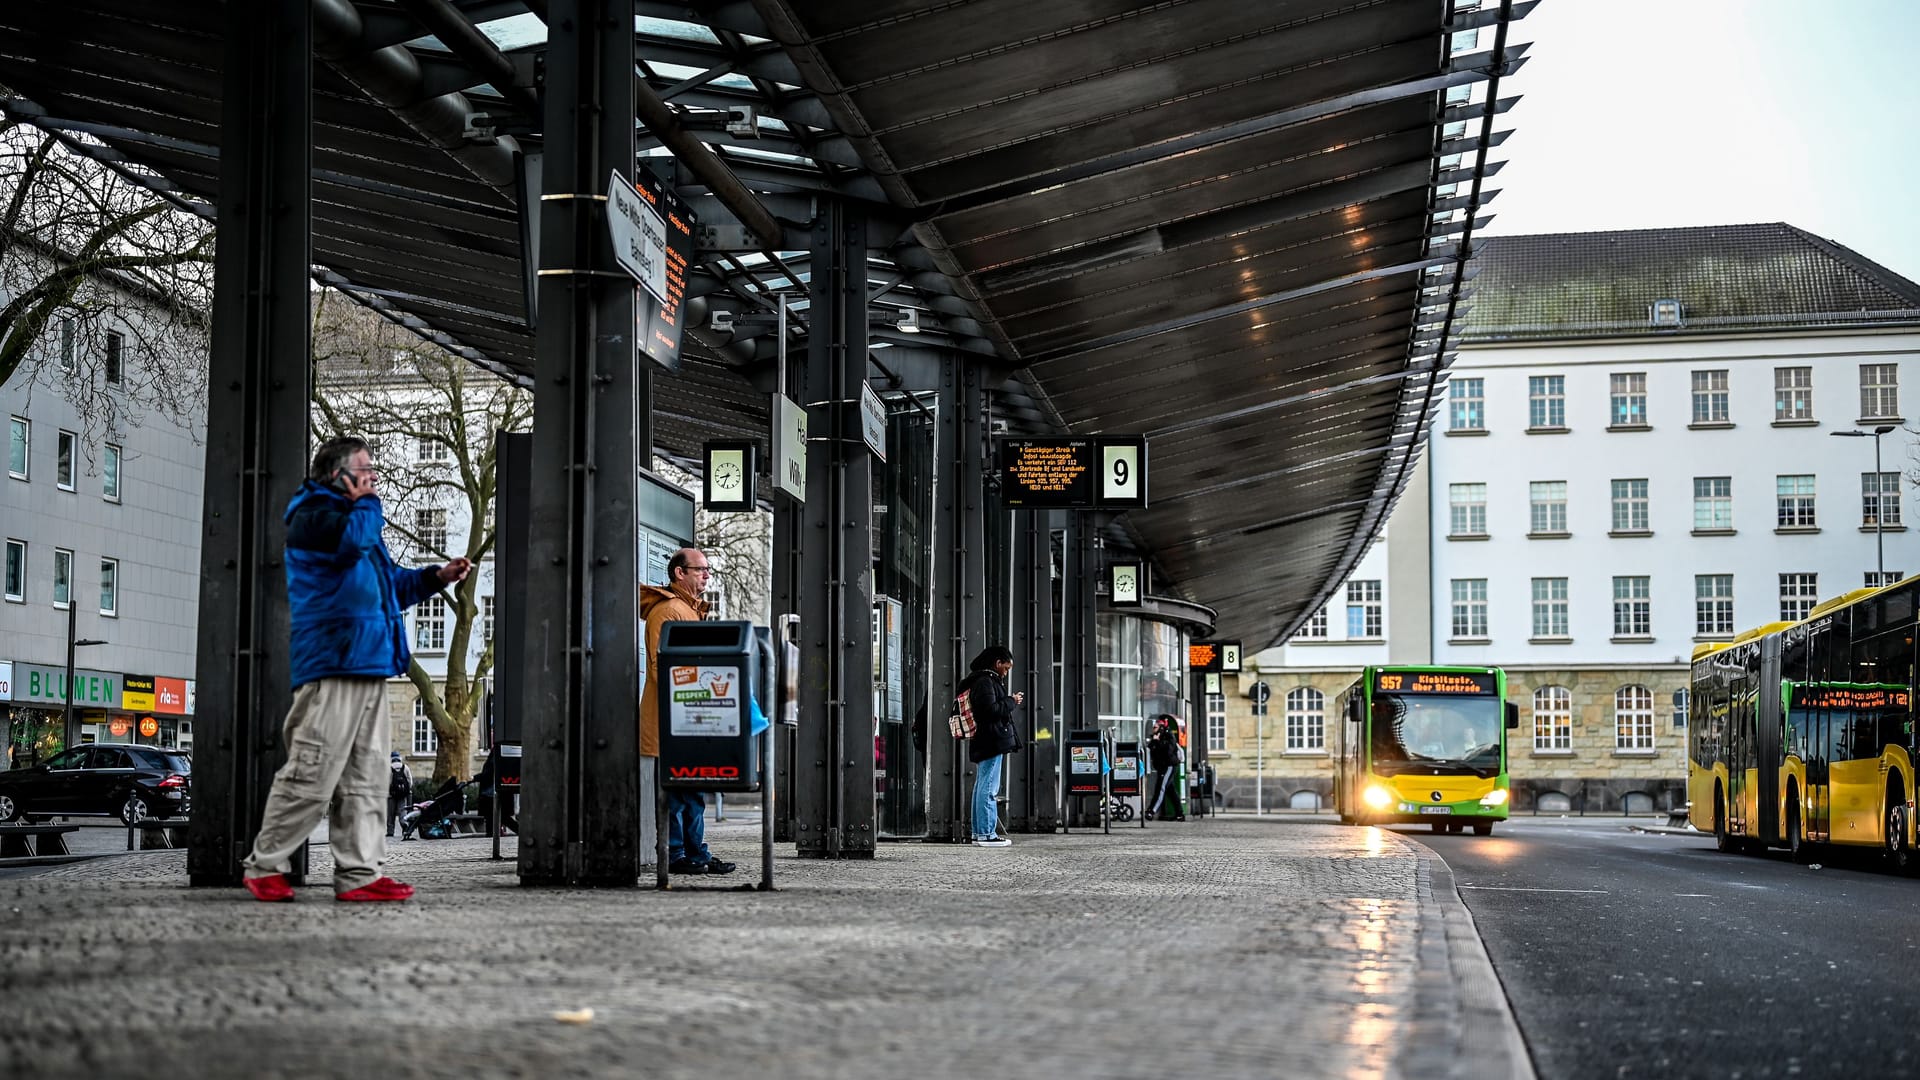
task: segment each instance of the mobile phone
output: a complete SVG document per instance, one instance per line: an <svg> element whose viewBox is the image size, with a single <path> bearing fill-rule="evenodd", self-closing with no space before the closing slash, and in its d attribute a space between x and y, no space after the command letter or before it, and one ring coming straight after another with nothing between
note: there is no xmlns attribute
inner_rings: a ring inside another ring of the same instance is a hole
<svg viewBox="0 0 1920 1080"><path fill-rule="evenodd" d="M354 476L353 470L349 468L342 468L336 470L332 477L331 486L343 493L349 493L349 482Z"/></svg>

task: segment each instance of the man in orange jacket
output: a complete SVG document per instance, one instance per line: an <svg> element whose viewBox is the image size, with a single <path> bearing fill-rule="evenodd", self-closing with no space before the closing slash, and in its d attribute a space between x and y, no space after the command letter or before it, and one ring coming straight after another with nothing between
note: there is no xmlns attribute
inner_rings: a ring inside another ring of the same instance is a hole
<svg viewBox="0 0 1920 1080"><path fill-rule="evenodd" d="M706 619L709 607L703 597L712 569L705 554L695 547L678 550L668 562L669 586L641 586L640 609L645 625L647 676L640 707L640 751L643 757L657 759L659 752L659 649L663 626L667 621L693 621ZM733 872L736 865L713 858L704 841L704 794L697 792L670 790L666 794L668 821L669 872L684 874L723 874Z"/></svg>

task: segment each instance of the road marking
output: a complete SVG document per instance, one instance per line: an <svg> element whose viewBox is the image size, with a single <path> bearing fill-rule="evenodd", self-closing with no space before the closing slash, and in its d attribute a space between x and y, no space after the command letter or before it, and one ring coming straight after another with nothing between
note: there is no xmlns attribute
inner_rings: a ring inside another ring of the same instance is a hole
<svg viewBox="0 0 1920 1080"><path fill-rule="evenodd" d="M1599 894L1605 894L1606 890L1582 889L1562 889L1460 885L1460 889L1491 891L1512 891L1546 893Z"/></svg>
<svg viewBox="0 0 1920 1080"><path fill-rule="evenodd" d="M1675 894L1676 897L1681 898L1712 898L1712 894Z"/></svg>

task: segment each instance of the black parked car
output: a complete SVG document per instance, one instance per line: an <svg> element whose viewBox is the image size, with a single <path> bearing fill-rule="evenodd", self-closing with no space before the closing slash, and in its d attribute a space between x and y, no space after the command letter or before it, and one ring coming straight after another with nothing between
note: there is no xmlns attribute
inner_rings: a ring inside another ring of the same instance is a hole
<svg viewBox="0 0 1920 1080"><path fill-rule="evenodd" d="M58 815L113 816L130 825L149 819L184 817L190 810L191 760L185 753L151 746L97 743L68 749L37 765L0 772L0 821L16 821Z"/></svg>

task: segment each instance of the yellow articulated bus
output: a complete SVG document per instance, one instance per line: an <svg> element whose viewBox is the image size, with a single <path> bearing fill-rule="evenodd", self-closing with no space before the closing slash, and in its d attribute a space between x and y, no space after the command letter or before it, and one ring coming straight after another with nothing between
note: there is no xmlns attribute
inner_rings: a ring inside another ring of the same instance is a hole
<svg viewBox="0 0 1920 1080"><path fill-rule="evenodd" d="M1908 869L1915 843L1914 688L1916 608L1920 577L1880 588L1857 590L1816 606L1804 620L1769 624L1741 634L1730 643L1699 646L1694 652L1691 677L1688 788L1691 821L1698 830L1713 832L1721 851L1743 851L1782 846L1798 861L1808 861L1819 844L1878 847L1896 869Z"/></svg>
<svg viewBox="0 0 1920 1080"><path fill-rule="evenodd" d="M1483 837L1508 816L1507 730L1518 727L1518 709L1506 701L1505 673L1497 668L1397 666L1367 668L1343 697L1341 746L1334 794L1343 824L1428 824L1434 832L1458 832L1467 827Z"/></svg>

